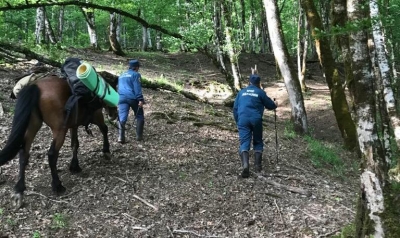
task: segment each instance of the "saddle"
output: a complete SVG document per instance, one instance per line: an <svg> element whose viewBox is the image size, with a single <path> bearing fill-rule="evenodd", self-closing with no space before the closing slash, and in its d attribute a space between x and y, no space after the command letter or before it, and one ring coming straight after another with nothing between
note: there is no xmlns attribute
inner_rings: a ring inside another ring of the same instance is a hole
<svg viewBox="0 0 400 238"><path fill-rule="evenodd" d="M62 77L66 79L70 87L71 91L71 95L67 101L65 106L66 116L64 121L64 125L65 125L70 116L73 109L78 110L78 102L82 102L82 104L85 108L85 112L86 111L83 125L84 125L87 131L94 112L102 107L102 103L98 96L94 94L91 90L84 85L76 75L76 71L82 62L79 58L67 58L61 68L61 73ZM74 119L77 120L77 118Z"/></svg>

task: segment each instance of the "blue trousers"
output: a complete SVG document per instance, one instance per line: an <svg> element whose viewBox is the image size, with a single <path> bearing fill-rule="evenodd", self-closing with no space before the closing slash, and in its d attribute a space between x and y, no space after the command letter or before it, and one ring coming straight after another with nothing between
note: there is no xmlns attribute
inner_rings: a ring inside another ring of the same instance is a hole
<svg viewBox="0 0 400 238"><path fill-rule="evenodd" d="M144 115L143 108L142 108L138 106L139 101L137 100L132 99L128 99L120 97L120 99L118 105L119 120L121 123L125 123L127 121L128 117L129 109L131 108L134 112L134 114L137 120L144 120Z"/></svg>
<svg viewBox="0 0 400 238"><path fill-rule="evenodd" d="M239 153L250 150L251 140L252 138L253 140L253 150L257 152L262 152L263 150L263 146L264 146L262 137L263 133L262 118L255 119L253 118L239 118L238 125L239 136L240 144Z"/></svg>

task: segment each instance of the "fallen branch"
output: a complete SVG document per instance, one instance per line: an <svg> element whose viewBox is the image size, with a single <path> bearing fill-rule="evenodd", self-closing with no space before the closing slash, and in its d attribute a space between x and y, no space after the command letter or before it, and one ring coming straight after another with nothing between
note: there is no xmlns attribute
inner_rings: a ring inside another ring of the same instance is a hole
<svg viewBox="0 0 400 238"><path fill-rule="evenodd" d="M147 231L153 227L155 226L155 224L151 224L153 225L150 225L146 227L140 227L136 226L132 227L132 229L137 230L141 230L142 232Z"/></svg>
<svg viewBox="0 0 400 238"><path fill-rule="evenodd" d="M257 177L257 178L262 180L266 182L266 183L274 186L278 188L279 188L292 192L297 193L308 196L310 196L313 194L309 191L304 189L291 186L289 186L277 183L277 182L270 180L267 178L258 174Z"/></svg>
<svg viewBox="0 0 400 238"><path fill-rule="evenodd" d="M314 220L318 222L325 223L326 221L327 220L323 219L317 217L302 210L303 213Z"/></svg>
<svg viewBox="0 0 400 238"><path fill-rule="evenodd" d="M66 198L83 190L81 189L77 189L79 190L73 191L70 193L59 197L62 199Z"/></svg>
<svg viewBox="0 0 400 238"><path fill-rule="evenodd" d="M34 192L27 192L26 195L28 196L32 195L36 195L47 199L53 202L60 203L64 203L69 204L69 202L68 201L60 200L55 200L48 197L40 193Z"/></svg>
<svg viewBox="0 0 400 238"><path fill-rule="evenodd" d="M282 213L276 201L276 199L274 199L274 202L276 206L282 222L284 226L285 229L287 227L285 222L282 216Z"/></svg>
<svg viewBox="0 0 400 238"><path fill-rule="evenodd" d="M145 200L136 195L134 195L132 196L146 205L152 208L156 211L158 211L158 207L155 206L151 204Z"/></svg>
<svg viewBox="0 0 400 238"><path fill-rule="evenodd" d="M328 233L324 234L318 236L318 238L327 237L329 237L334 234L340 231L340 229L335 229L337 230L334 230Z"/></svg>
<svg viewBox="0 0 400 238"><path fill-rule="evenodd" d="M219 238L222 236L218 236L210 235L211 236L206 235L202 235L192 231L182 230L173 230L173 233L189 234L196 235L194 236L200 237L215 238Z"/></svg>

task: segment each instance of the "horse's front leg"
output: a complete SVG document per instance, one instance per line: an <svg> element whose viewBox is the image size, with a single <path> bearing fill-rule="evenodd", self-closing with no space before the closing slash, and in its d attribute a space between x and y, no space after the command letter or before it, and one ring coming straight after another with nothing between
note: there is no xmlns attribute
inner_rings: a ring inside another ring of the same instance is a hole
<svg viewBox="0 0 400 238"><path fill-rule="evenodd" d="M48 159L52 177L52 189L58 196L66 191L65 187L63 187L58 175L57 168L57 164L59 153L59 151L62 146L64 142L67 131L66 129L63 129L59 130L53 131L53 140L51 144L51 146L48 153Z"/></svg>
<svg viewBox="0 0 400 238"><path fill-rule="evenodd" d="M80 173L82 170L79 165L79 161L77 155L78 154L79 142L78 138L77 129L76 127L70 129L71 144L72 152L73 150L73 155L71 160L69 169L71 173L76 174L76 173Z"/></svg>
<svg viewBox="0 0 400 238"><path fill-rule="evenodd" d="M110 146L108 136L108 128L104 121L104 118L101 110L99 110L95 112L95 113L92 120L92 123L98 126L103 136L103 150L102 148L103 155L106 160L110 160L111 158L110 150L109 148Z"/></svg>
<svg viewBox="0 0 400 238"><path fill-rule="evenodd" d="M102 124L104 125L99 125L99 128L103 136L103 147L102 151L105 159L108 160L112 159L111 158L110 150L109 148L110 146L108 136L108 128L106 124Z"/></svg>

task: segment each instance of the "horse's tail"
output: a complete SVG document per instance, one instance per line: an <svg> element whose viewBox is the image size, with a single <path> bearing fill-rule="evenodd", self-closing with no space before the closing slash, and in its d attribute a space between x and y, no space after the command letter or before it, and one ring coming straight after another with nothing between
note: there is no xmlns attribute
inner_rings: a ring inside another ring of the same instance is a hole
<svg viewBox="0 0 400 238"><path fill-rule="evenodd" d="M5 147L0 152L0 166L3 165L14 158L22 147L24 143L24 137L29 124L31 114L33 110L37 108L40 96L40 90L36 84L32 84L23 88L18 95L18 98L16 103L11 132L8 139Z"/></svg>

